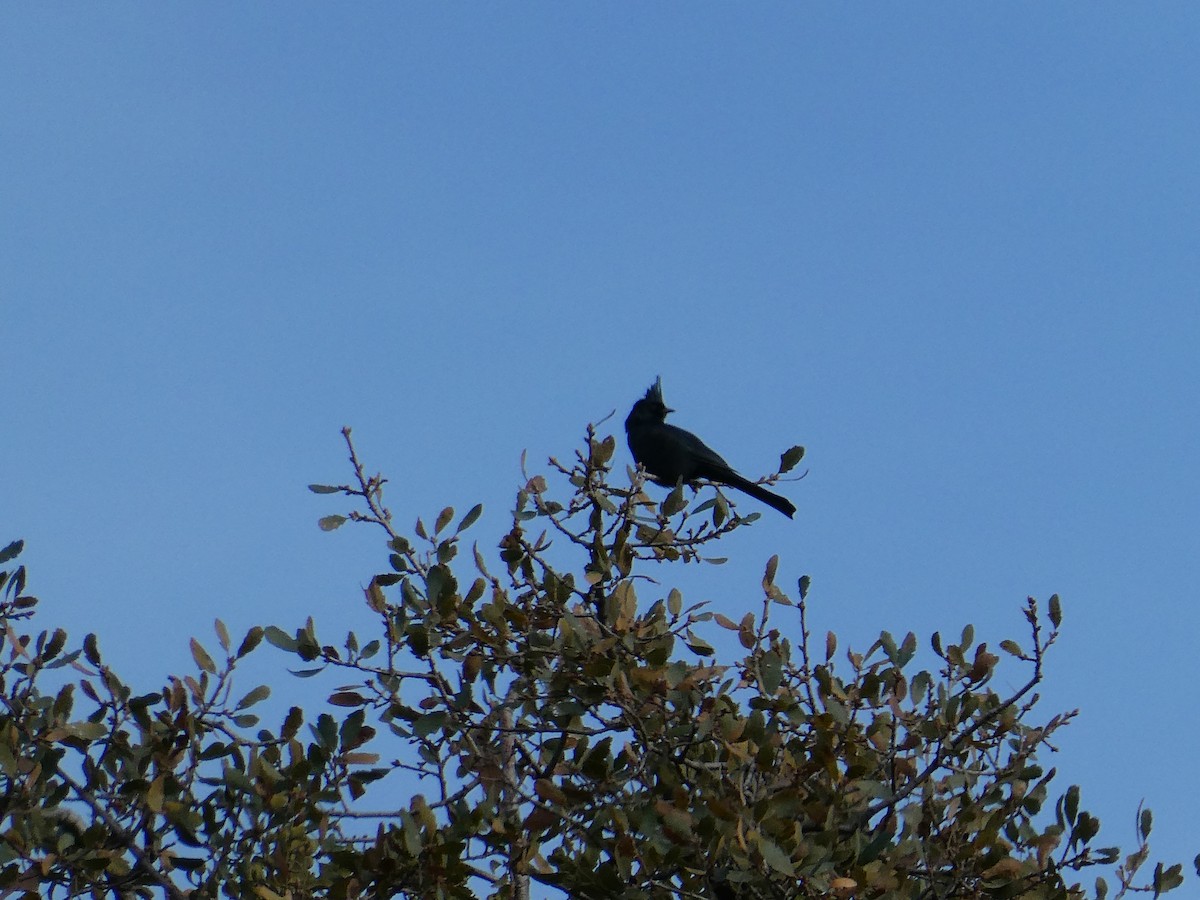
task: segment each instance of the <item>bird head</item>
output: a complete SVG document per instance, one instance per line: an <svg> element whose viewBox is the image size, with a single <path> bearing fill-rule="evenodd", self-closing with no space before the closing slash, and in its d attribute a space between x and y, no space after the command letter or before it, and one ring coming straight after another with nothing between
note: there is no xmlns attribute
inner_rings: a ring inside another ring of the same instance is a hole
<svg viewBox="0 0 1200 900"><path fill-rule="evenodd" d="M662 394L661 376L658 376L655 381L646 392L644 400L648 401L655 406L662 409L664 416L668 413L674 412L674 410L665 406Z"/></svg>
<svg viewBox="0 0 1200 900"><path fill-rule="evenodd" d="M663 422L668 414L675 411L665 405L662 395L661 377L658 377L646 392L644 396L635 403L626 422L627 431L631 424L638 424L659 423Z"/></svg>

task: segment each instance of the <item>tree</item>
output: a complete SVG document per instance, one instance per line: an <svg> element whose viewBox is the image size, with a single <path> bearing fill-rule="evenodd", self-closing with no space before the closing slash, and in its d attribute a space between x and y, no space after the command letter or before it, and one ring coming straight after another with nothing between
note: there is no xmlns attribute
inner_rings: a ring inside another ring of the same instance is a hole
<svg viewBox="0 0 1200 900"><path fill-rule="evenodd" d="M94 634L73 645L63 628L27 633L35 608L22 565L0 575L6 647L0 666L0 895L50 896L527 898L533 895L581 898L1100 898L1109 892L1103 876L1084 888L1084 871L1097 866L1114 881L1115 893L1170 890L1183 882L1180 864L1144 874L1151 812L1139 810L1137 845L1130 855L1094 845L1100 829L1074 785L1056 796L1038 755L1073 713L1039 718L1035 690L1063 619L1058 597L1024 606L1027 642L976 643L970 624L954 642L934 634L924 654L915 635L882 635L864 652L838 653L837 637L809 633L806 576L790 594L777 583L777 557L765 565L760 606L736 619L658 585L678 566L702 561L715 543L759 517L740 514L721 493L693 507L679 487L658 503L645 492L640 472L612 484L615 440L591 429L571 462L526 479L504 537L459 555L480 507L457 519L451 508L403 535L383 501L384 478L367 474L345 429L354 475L349 484L311 489L353 499L352 511L320 520L327 531L353 520L387 532L387 566L365 586L365 601L378 623L374 633L326 644L310 619L300 628L255 627L236 642L218 620L216 654L192 640L196 670L149 692L136 693L102 657ZM293 707L272 731L251 710L270 694L266 686L235 692L234 671L264 640L301 661L300 677L333 671L341 683L315 715ZM742 655L720 661L710 641L718 628L736 636ZM1005 695L991 686L999 668L1023 668L1020 687ZM802 447L784 453L776 480L801 460ZM0 565L15 561L23 546L17 541L0 554ZM402 792L406 799L372 810L371 803Z"/></svg>

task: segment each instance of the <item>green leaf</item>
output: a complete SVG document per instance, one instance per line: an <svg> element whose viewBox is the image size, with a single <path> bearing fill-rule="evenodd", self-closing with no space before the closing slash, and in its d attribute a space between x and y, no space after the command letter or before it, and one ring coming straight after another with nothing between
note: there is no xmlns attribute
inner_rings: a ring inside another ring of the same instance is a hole
<svg viewBox="0 0 1200 900"><path fill-rule="evenodd" d="M1152 811L1148 808L1143 808L1139 818L1139 833L1142 840L1146 840L1150 835L1152 827Z"/></svg>
<svg viewBox="0 0 1200 900"><path fill-rule="evenodd" d="M435 535L441 532L450 522L454 515L454 509L451 507L445 507L438 516L435 522L434 531Z"/></svg>
<svg viewBox="0 0 1200 900"><path fill-rule="evenodd" d="M236 656L238 659L242 658L254 650L259 644L264 636L264 629L259 626L253 626L247 633L238 649Z"/></svg>
<svg viewBox="0 0 1200 900"><path fill-rule="evenodd" d="M1061 602L1058 595L1054 593L1049 600L1049 618L1054 628L1059 628L1061 624L1062 618Z"/></svg>
<svg viewBox="0 0 1200 900"><path fill-rule="evenodd" d="M1182 864L1175 864L1164 870L1162 862L1156 865L1153 882L1156 896L1174 889L1183 883Z"/></svg>
<svg viewBox="0 0 1200 900"><path fill-rule="evenodd" d="M898 648L892 635L886 631L882 631L880 637L880 644L884 650L885 654L892 663L896 663L898 654Z"/></svg>
<svg viewBox="0 0 1200 900"><path fill-rule="evenodd" d="M23 549L24 544L24 540L18 540L10 543L0 551L0 564L6 563L19 556Z"/></svg>
<svg viewBox="0 0 1200 900"><path fill-rule="evenodd" d="M672 588L668 596L668 610L673 616L677 616L681 613L682 607L682 595L679 590Z"/></svg>
<svg viewBox="0 0 1200 900"><path fill-rule="evenodd" d="M85 657L90 664L97 667L100 663L101 659L99 651L97 638L94 633L88 633L83 640L83 646Z"/></svg>
<svg viewBox="0 0 1200 900"><path fill-rule="evenodd" d="M329 515L318 520L318 524L320 529L327 532L337 529L347 521L346 517L339 515Z"/></svg>
<svg viewBox="0 0 1200 900"><path fill-rule="evenodd" d="M456 533L460 533L467 529L476 522L482 513L483 509L482 504L476 504L460 521L455 529Z"/></svg>
<svg viewBox="0 0 1200 900"><path fill-rule="evenodd" d="M476 578L472 584L464 598L464 605L471 608L482 596L486 588L486 583L483 578Z"/></svg>
<svg viewBox="0 0 1200 900"><path fill-rule="evenodd" d="M683 510L686 504L681 484L677 484L670 492L667 497L660 506L660 513L665 517L669 517Z"/></svg>
<svg viewBox="0 0 1200 900"><path fill-rule="evenodd" d="M99 739L105 737L108 733L108 728L103 722L79 722L67 725L65 729L70 735L87 741Z"/></svg>
<svg viewBox="0 0 1200 900"><path fill-rule="evenodd" d="M308 488L311 492L319 494L328 494L339 493L343 489L336 487L327 485L315 484L309 484Z"/></svg>
<svg viewBox="0 0 1200 900"><path fill-rule="evenodd" d="M190 638L190 644L191 652L196 665L202 670L211 674L216 674L217 668L212 659L204 648L195 638Z"/></svg>
<svg viewBox="0 0 1200 900"><path fill-rule="evenodd" d="M769 867L786 876L795 876L794 867L788 855L774 842L764 835L756 834L756 841L760 853L764 861Z"/></svg>
<svg viewBox="0 0 1200 900"><path fill-rule="evenodd" d="M1064 800L1064 812L1067 823L1073 825L1077 818L1080 795L1080 789L1078 785L1071 785L1067 791Z"/></svg>
<svg viewBox="0 0 1200 900"><path fill-rule="evenodd" d="M413 724L413 732L418 736L423 737L427 737L445 725L449 718L448 713L444 711L438 711L422 716Z"/></svg>
<svg viewBox="0 0 1200 900"><path fill-rule="evenodd" d="M327 701L332 705L346 707L354 707L361 706L368 701L355 691L339 691L331 695Z"/></svg>
<svg viewBox="0 0 1200 900"><path fill-rule="evenodd" d="M798 586L800 594L802 600L806 599L808 593L811 585L811 577L807 575L804 575L799 578Z"/></svg>
<svg viewBox="0 0 1200 900"><path fill-rule="evenodd" d="M902 643L898 656L897 665L903 668L910 662L915 655L917 648L917 638L914 632L909 632Z"/></svg>
<svg viewBox="0 0 1200 900"><path fill-rule="evenodd" d="M297 648L298 644L296 639L289 635L281 629L272 625L263 629L263 634L269 643L278 648L290 652L294 652Z"/></svg>
<svg viewBox="0 0 1200 900"><path fill-rule="evenodd" d="M218 637L219 643L223 650L228 653L230 645L230 636L227 628L221 619L217 618L214 624L215 631Z"/></svg>
<svg viewBox="0 0 1200 900"><path fill-rule="evenodd" d="M780 466L778 470L780 474L786 473L795 467L801 460L805 453L805 447L797 445L790 448L781 455Z"/></svg>
<svg viewBox="0 0 1200 900"><path fill-rule="evenodd" d="M765 694L772 696L778 691L782 681L782 659L776 651L767 651L763 656L761 662L762 687Z"/></svg>
<svg viewBox="0 0 1200 900"><path fill-rule="evenodd" d="M336 723L332 716L326 713L321 713L318 718L316 725L312 726L312 730L320 746L331 751L337 748L338 731Z"/></svg>
<svg viewBox="0 0 1200 900"><path fill-rule="evenodd" d="M1000 643L1000 647L1006 652L1015 657L1024 658L1024 655L1021 646L1014 641L1010 640L1002 640Z"/></svg>
<svg viewBox="0 0 1200 900"><path fill-rule="evenodd" d="M779 557L777 553L769 559L766 565L763 581L764 590L774 583L779 561Z"/></svg>
<svg viewBox="0 0 1200 900"><path fill-rule="evenodd" d="M282 726L280 736L282 740L290 740L294 737L303 721L303 711L298 707L293 706L289 709Z"/></svg>
<svg viewBox="0 0 1200 900"><path fill-rule="evenodd" d="M269 686L265 685L260 685L249 692L239 701L235 709L240 710L247 708L269 697L271 691Z"/></svg>
<svg viewBox="0 0 1200 900"><path fill-rule="evenodd" d="M67 634L65 630L58 628L53 632L42 653L43 660L50 660L57 656L64 646L67 639Z"/></svg>

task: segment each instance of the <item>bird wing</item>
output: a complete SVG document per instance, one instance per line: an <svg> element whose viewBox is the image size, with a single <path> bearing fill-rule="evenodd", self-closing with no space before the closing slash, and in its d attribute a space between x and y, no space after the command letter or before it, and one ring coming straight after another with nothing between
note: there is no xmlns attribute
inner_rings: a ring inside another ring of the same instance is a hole
<svg viewBox="0 0 1200 900"><path fill-rule="evenodd" d="M679 427L664 423L663 428L668 430L679 446L686 448L692 456L694 464L686 481L699 477L708 478L720 478L734 473L732 467L715 451L694 434Z"/></svg>

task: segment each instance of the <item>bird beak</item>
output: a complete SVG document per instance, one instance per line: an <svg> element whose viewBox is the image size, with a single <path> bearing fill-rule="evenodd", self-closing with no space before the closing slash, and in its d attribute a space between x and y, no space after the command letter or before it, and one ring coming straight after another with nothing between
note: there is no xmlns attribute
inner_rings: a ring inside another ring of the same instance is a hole
<svg viewBox="0 0 1200 900"><path fill-rule="evenodd" d="M676 411L672 408L666 407L664 409L664 414L669 414L674 412Z"/></svg>

